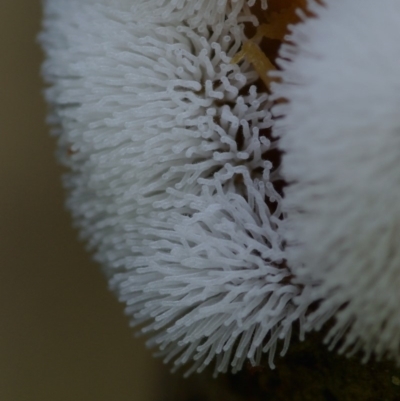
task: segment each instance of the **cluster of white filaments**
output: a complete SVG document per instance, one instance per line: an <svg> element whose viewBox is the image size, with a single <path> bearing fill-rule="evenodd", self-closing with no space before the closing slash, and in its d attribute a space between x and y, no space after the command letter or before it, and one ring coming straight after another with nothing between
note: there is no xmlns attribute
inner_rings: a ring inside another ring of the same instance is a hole
<svg viewBox="0 0 400 401"><path fill-rule="evenodd" d="M81 233L109 277L111 287L126 304L126 311L135 326L144 324L142 331L152 334L148 345L158 346L167 361L173 359L176 367L194 360L188 373L204 369L211 361L216 360L216 372L240 369L246 359L257 365L263 352L269 352L271 367L278 339L285 339L282 352L286 350L289 343L292 322L303 315L292 303L299 289L290 283L290 271L283 265L282 242L277 232L277 223L281 216L281 197L272 184L279 178L267 154L277 147L264 133L272 124L267 93L258 93L253 83L259 78L247 61L239 66L229 63L246 39L243 30L243 22L257 23L244 0L117 1L73 0L47 0L44 31L40 38L48 56L44 66L44 75L51 86L47 91L47 100L54 106L53 122L61 128L59 137L61 160L72 172L64 179L69 191L68 206Z"/></svg>
<svg viewBox="0 0 400 401"><path fill-rule="evenodd" d="M309 13L297 12L302 22L292 27L289 41L280 48L278 82L271 84L272 96L256 88L258 75L246 59L238 65L231 60L244 47L246 24L259 24L249 8L257 1L266 9L266 0L45 0L45 19L41 42L48 56L42 70L49 85L45 95L52 106L51 121L58 136L60 159L70 170L64 181L69 191L68 205L82 236L104 268L112 289L125 304L132 323L149 336L148 345L159 348L166 361L174 361L176 368L190 362L188 373L200 371L215 360L215 372L238 371L248 359L253 366L259 363L263 353L268 353L271 368L279 338L283 341L281 355L287 350L294 320L299 323L301 337L305 330L319 329L331 316L336 318L327 340L333 346L343 339L341 350L350 354L363 349L366 361L372 353L400 360L400 254L396 239L400 224L398 150L400 146L399 117L400 2L387 0L384 7L374 0L308 0ZM282 166L275 165L277 152L283 152ZM287 183L283 198L277 186Z"/></svg>
<svg viewBox="0 0 400 401"><path fill-rule="evenodd" d="M383 7L374 0L331 0L323 6L314 1L309 2L310 11L316 16L294 27L288 43L282 47L280 61L282 83L274 86L274 97L291 100L276 107L272 111L279 117L275 127L283 151L282 174L289 184L282 205L285 215L279 230L286 242L285 256L297 282L305 288L295 302L303 306L318 301L318 307L307 316L306 330L319 329L334 314L335 322L326 339L334 347L342 339L339 351L351 355L360 350L364 351L364 362L374 353L379 358L387 356L400 362L400 254L397 235L400 227L400 177L399 158L400 140L399 97L400 77L398 68L400 31L400 3L396 0L388 0Z"/></svg>

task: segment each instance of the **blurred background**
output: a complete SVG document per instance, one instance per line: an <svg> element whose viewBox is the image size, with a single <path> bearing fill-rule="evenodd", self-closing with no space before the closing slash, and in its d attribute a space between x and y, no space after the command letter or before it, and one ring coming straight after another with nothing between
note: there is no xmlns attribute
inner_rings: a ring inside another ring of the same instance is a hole
<svg viewBox="0 0 400 401"><path fill-rule="evenodd" d="M40 28L41 0L0 0L1 87L0 92L0 183L1 187L0 206L0 401L46 401L128 401L157 401L162 399L163 385L159 383L167 370L161 362L151 356L152 352L146 349L142 340L134 339L122 306L107 289L107 284L98 266L91 261L82 244L77 239L77 232L71 228L71 220L64 208L64 196L60 178L62 172L55 159L55 140L49 136L49 131L45 123L46 108L42 96L42 83L39 70L43 55L35 39Z"/></svg>

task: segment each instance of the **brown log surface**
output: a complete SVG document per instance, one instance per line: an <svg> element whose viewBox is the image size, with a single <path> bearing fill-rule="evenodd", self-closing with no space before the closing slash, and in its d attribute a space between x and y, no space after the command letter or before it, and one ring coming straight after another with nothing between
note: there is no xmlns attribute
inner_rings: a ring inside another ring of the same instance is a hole
<svg viewBox="0 0 400 401"><path fill-rule="evenodd" d="M212 379L212 370L193 376L188 379L182 379L176 374L168 379L170 390L163 401L400 401L400 369L390 362L384 361L380 362L372 360L366 364L361 363L360 355L349 358L328 350L326 346L322 343L324 334L318 333L310 333L304 342L293 341L285 357L276 356L276 369L270 370L266 359L262 366L254 368L248 366L236 375L221 375L216 379Z"/></svg>

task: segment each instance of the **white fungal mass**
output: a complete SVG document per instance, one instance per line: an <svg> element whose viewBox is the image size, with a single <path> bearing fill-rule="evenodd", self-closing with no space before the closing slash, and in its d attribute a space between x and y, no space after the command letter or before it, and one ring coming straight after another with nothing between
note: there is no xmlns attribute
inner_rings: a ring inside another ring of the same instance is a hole
<svg viewBox="0 0 400 401"><path fill-rule="evenodd" d="M289 43L282 47L280 61L282 83L274 86L274 96L289 100L273 109L280 118L277 122L275 132L280 135L280 146L284 152L282 163L282 173L289 184L282 205L285 215L280 229L287 243L285 255L298 283L305 288L296 301L304 307L306 303L320 301L307 318L306 329L318 329L334 314L335 322L326 340L333 346L342 339L340 351L352 354L363 349L365 362L373 352L377 357L388 356L400 363L400 255L398 241L400 222L399 114L400 100L398 89L400 85L399 63L400 57L400 3L396 0L386 0L385 6L373 0L328 0L323 7L314 1L308 2L315 17L293 27Z"/></svg>
<svg viewBox="0 0 400 401"><path fill-rule="evenodd" d="M276 228L281 215L281 198L273 184L279 178L268 156L277 146L264 134L272 125L267 94L258 92L253 84L258 77L249 64L234 65L229 62L239 50L245 39L242 22L254 20L244 0L214 1L143 1L47 0L45 4L45 21L41 41L48 55L42 72L50 85L46 92L53 111L50 120L59 128L60 160L71 169L64 181L69 191L68 206L80 231L104 269L111 287L126 304L126 312L132 319L132 325L146 324L142 330L152 334L148 345L159 347L166 360L174 360L177 367L192 359L191 371L201 370L216 358L216 371L226 371L231 363L234 370L239 370L247 357L255 365L263 352L270 352L271 367L278 338L285 338L284 352L288 346L292 321L301 314L290 302L299 290L287 280L291 274L283 264L282 244Z"/></svg>

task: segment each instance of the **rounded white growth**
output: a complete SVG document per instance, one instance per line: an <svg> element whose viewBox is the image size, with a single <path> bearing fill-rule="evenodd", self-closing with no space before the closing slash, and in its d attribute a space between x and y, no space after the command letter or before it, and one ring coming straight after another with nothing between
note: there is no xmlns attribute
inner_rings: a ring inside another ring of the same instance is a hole
<svg viewBox="0 0 400 401"><path fill-rule="evenodd" d="M132 325L147 323L142 332L154 333L148 344L160 347L167 360L174 359L177 367L191 360L195 362L190 371L202 369L216 358L216 371L226 371L231 363L235 371L240 368L247 357L256 364L263 352L269 352L271 366L278 338L285 338L284 352L289 342L292 321L300 315L291 301L298 293L297 287L289 283L290 272L283 265L282 243L277 231L281 200L273 184L278 177L268 156L276 146L263 133L272 126L267 93L259 93L252 84L258 77L247 61L240 66L229 63L245 39L241 22L253 19L244 0L230 1L144 1L46 0L44 29L41 40L48 56L43 70L50 87L46 93L53 110L51 121L59 127L60 159L71 171L64 180L69 191L68 206L81 233L109 277L111 287L126 304L126 312L132 319ZM210 3L217 7L212 13Z"/></svg>
<svg viewBox="0 0 400 401"><path fill-rule="evenodd" d="M386 355L400 360L400 249L399 245L400 219L400 1L388 0L383 3L372 0L327 0L324 7L311 1L311 10L315 16L292 28L290 43L281 50L282 83L274 86L275 98L285 98L288 103L276 107L274 112L281 117L276 126L276 132L280 137L280 146L284 153L282 172L289 185L286 191L283 206L286 216L281 229L287 243L286 251L289 264L305 289L297 301L303 305L321 299L318 309L308 317L308 328L318 328L334 313L337 321L327 339L333 345L343 337L342 351L354 352L363 348L367 360L372 351L379 357Z"/></svg>

